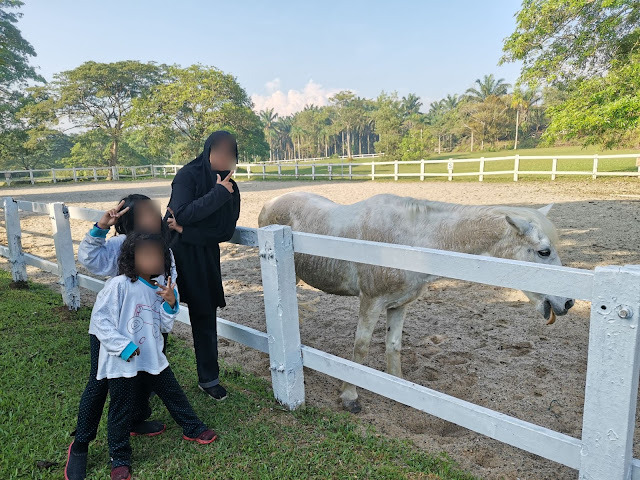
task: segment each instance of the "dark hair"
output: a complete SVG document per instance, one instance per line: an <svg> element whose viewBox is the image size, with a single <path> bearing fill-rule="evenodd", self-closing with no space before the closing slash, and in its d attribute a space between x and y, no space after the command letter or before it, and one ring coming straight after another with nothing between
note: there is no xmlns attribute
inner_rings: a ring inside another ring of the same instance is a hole
<svg viewBox="0 0 640 480"><path fill-rule="evenodd" d="M136 230L135 221L135 208L136 204L142 201L151 201L151 198L145 195L139 194L131 194L121 199L124 203L122 209L129 207L127 212L117 219L115 226L115 230L119 234L127 235ZM162 219L161 213L157 212L161 221L161 229L160 234L165 238L167 238L168 228L166 224Z"/></svg>
<svg viewBox="0 0 640 480"><path fill-rule="evenodd" d="M225 130L219 130L214 132L209 136L210 146L211 150L215 150L219 146L225 143L231 147L234 151L236 160L238 160L239 155L237 142L235 136L231 133Z"/></svg>
<svg viewBox="0 0 640 480"><path fill-rule="evenodd" d="M133 232L126 236L126 238L121 247L118 259L118 274L125 275L133 282L137 281L138 275L135 268L135 251L138 246L144 243L152 243L158 245L163 250L164 260L164 270L163 274L167 279L170 274L172 260L170 251L166 241L162 235L137 232Z"/></svg>

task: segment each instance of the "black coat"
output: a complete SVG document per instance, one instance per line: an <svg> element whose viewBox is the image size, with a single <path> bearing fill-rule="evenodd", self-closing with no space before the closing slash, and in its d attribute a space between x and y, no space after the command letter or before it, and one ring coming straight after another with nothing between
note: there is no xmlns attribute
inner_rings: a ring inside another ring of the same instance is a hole
<svg viewBox="0 0 640 480"><path fill-rule="evenodd" d="M173 233L171 244L175 259L178 276L178 286L181 298L193 312L203 314L214 313L216 308L226 306L221 276L219 243L227 241L233 236L240 211L240 195L236 182L231 180L234 190L232 194L223 186L216 183L216 174L223 178L230 172L212 172L209 161L210 142L206 141L203 153L197 158L178 171L172 183L172 192L169 204L177 223L184 228L181 234Z"/></svg>

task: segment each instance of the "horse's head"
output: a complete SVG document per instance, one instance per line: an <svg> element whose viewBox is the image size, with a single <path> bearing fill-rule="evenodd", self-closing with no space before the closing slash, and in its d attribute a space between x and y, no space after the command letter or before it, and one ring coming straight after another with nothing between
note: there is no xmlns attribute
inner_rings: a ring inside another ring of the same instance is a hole
<svg viewBox="0 0 640 480"><path fill-rule="evenodd" d="M557 235L554 225L548 220L547 215L553 205L551 204L538 210L525 208L518 208L506 213L505 219L509 226L507 238L509 244L507 248L511 251L509 257L517 260L552 265L562 265L556 248L557 242ZM555 316L564 316L574 304L573 299L530 292L523 292L535 306L537 311L552 324L555 320Z"/></svg>

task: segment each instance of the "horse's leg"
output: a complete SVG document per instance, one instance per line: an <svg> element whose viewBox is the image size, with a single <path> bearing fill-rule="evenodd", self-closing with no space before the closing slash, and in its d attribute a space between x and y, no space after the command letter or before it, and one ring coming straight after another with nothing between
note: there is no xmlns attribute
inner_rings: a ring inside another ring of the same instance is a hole
<svg viewBox="0 0 640 480"><path fill-rule="evenodd" d="M386 345L387 372L392 375L402 378L401 361L401 353L402 341L403 325L405 317L406 306L402 306L395 308L391 308L387 310L387 322Z"/></svg>
<svg viewBox="0 0 640 480"><path fill-rule="evenodd" d="M383 308L378 299L362 296L360 298L360 309L352 360L358 363L363 363L368 353L373 331ZM343 382L341 389L341 397L344 408L353 413L357 413L361 410L355 385Z"/></svg>

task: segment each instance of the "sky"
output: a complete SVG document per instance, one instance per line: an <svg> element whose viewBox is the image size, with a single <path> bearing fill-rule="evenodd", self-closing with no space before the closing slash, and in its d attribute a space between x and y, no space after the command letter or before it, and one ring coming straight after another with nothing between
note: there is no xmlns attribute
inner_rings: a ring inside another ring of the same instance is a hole
<svg viewBox="0 0 640 480"><path fill-rule="evenodd" d="M166 1L162 0L25 0L19 25L24 37L34 46L38 56L31 61L46 79L51 79L54 73L74 68L86 61L109 62L123 60L153 61L186 66L197 63L216 67L235 76L253 100L256 111L271 107L282 116L300 110L307 104L326 105L330 96L341 90L350 90L363 97L374 98L382 91L397 91L400 97L414 92L421 97L425 112L431 102L453 93L463 93L478 78L490 72L512 84L518 78L519 64L497 65L502 52L503 40L515 30L515 14L521 5L517 0L472 1L468 0L368 0L283 1L231 0L225 2L197 0Z"/></svg>

